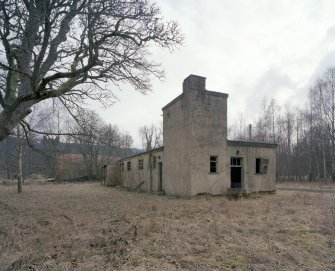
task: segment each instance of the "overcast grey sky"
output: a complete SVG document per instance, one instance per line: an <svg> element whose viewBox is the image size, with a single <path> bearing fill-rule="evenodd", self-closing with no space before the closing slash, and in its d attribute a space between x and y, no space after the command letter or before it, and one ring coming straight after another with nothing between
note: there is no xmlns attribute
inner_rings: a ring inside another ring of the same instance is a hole
<svg viewBox="0 0 335 271"><path fill-rule="evenodd" d="M229 124L235 121L240 113L244 114L248 122L252 122L257 116L263 97L274 98L281 104L304 105L308 95L308 87L313 80L327 68L335 64L335 0L189 0L160 0L156 2L161 8L163 16L168 20L172 19L178 21L185 36L184 46L172 53L158 49L152 50L152 58L156 61L161 62L166 72L166 78L164 82L153 80L153 92L144 96L130 89L115 93L120 101L109 108L97 110L106 122L116 124L122 129L129 131L135 140L135 146L140 146L138 131L140 127L146 124L157 123L161 120L161 108L182 92L182 80L190 74L195 74L207 77L207 89L228 93L228 112Z"/></svg>

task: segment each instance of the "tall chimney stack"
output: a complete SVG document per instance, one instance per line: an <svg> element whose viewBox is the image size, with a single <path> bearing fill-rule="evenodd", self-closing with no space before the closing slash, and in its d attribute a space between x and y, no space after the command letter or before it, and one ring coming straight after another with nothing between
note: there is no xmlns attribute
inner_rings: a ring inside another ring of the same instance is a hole
<svg viewBox="0 0 335 271"><path fill-rule="evenodd" d="M205 91L206 79L207 78L196 75L191 75L184 79L183 86L183 92L194 91Z"/></svg>

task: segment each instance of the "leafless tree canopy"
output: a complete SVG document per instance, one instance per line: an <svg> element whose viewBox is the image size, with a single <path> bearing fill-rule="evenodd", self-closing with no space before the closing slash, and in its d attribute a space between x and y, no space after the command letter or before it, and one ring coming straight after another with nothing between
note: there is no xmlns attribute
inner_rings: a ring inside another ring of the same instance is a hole
<svg viewBox="0 0 335 271"><path fill-rule="evenodd" d="M33 105L44 100L57 97L67 104L73 102L77 103L86 98L96 99L106 103L113 97L113 93L105 86L110 85L130 84L137 90L144 93L150 90L150 77L155 76L159 78L163 76L162 70L158 64L151 61L148 55L149 46L153 43L159 46L171 49L182 42L182 37L176 22L164 22L158 7L146 0L0 0L0 107L0 141L4 139L19 122L30 113Z"/></svg>
<svg viewBox="0 0 335 271"><path fill-rule="evenodd" d="M87 176L91 179L100 176L101 170L103 165L110 164L114 162L124 154L123 148L125 150L130 148L133 140L131 136L125 132L120 132L120 131L117 125L106 124L96 112L88 110L82 111L78 115L78 122L71 128L73 129L72 134L76 135L69 138L71 142L76 143L79 151L83 158Z"/></svg>
<svg viewBox="0 0 335 271"><path fill-rule="evenodd" d="M252 126L248 126L243 120L235 123L230 129L230 136L235 139L277 143L277 173L278 177L284 180L300 179L309 180L335 181L335 68L329 68L314 81L309 90L309 98L305 108L296 108L292 107L288 104L280 107L274 99L268 101L264 100L258 120Z"/></svg>
<svg viewBox="0 0 335 271"><path fill-rule="evenodd" d="M148 126L146 125L144 126L139 129L139 133L142 140L142 146L144 150L149 151L155 148L159 147L163 145L163 138L162 124L159 126L152 124Z"/></svg>

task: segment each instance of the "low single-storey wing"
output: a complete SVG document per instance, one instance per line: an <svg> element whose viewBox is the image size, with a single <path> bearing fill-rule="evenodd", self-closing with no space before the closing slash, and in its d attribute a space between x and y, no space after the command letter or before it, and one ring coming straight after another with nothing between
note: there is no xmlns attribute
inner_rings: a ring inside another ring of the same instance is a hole
<svg viewBox="0 0 335 271"><path fill-rule="evenodd" d="M269 191L275 191L276 167L276 144L227 140L227 102L228 94L206 90L205 85L206 78L195 75L190 75L183 81L183 93L163 107L163 147L122 159L113 165L107 166L106 184L110 185L119 184L134 189L139 189L143 191L160 192L173 195L192 196L203 193L218 194L225 194L231 190L236 190L246 193Z"/></svg>

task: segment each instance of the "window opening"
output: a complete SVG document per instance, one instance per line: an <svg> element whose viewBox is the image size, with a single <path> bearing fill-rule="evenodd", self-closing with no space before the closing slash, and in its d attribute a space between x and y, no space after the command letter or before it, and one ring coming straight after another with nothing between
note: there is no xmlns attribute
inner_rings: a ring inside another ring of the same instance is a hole
<svg viewBox="0 0 335 271"><path fill-rule="evenodd" d="M217 162L218 164L218 157L216 156L210 156L210 173L217 173L218 171Z"/></svg>
<svg viewBox="0 0 335 271"><path fill-rule="evenodd" d="M231 188L242 188L243 171L242 168L242 159L244 158L236 157L232 157L231 160L231 166L230 170L231 178Z"/></svg>
<svg viewBox="0 0 335 271"><path fill-rule="evenodd" d="M261 159L260 158L256 158L256 174L259 174L260 172L260 161Z"/></svg>
<svg viewBox="0 0 335 271"><path fill-rule="evenodd" d="M131 169L131 161L128 161L127 164L127 170L130 171Z"/></svg>
<svg viewBox="0 0 335 271"><path fill-rule="evenodd" d="M241 158L231 158L231 165L234 166L241 166Z"/></svg>
<svg viewBox="0 0 335 271"><path fill-rule="evenodd" d="M269 161L269 159L261 158L256 158L256 174L266 174L267 172Z"/></svg>
<svg viewBox="0 0 335 271"><path fill-rule="evenodd" d="M157 160L156 156L153 156L153 167L155 170L156 166Z"/></svg>
<svg viewBox="0 0 335 271"><path fill-rule="evenodd" d="M138 160L138 168L139 170L143 170L143 158L139 159Z"/></svg>

